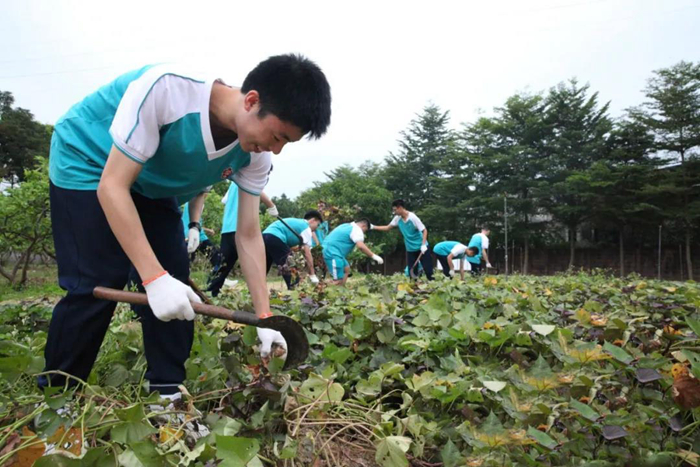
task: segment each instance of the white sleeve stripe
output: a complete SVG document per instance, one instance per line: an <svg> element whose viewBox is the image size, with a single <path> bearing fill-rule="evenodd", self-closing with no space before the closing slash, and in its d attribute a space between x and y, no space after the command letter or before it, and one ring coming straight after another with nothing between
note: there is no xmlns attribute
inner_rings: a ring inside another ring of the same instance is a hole
<svg viewBox="0 0 700 467"><path fill-rule="evenodd" d="M137 111L137 117L136 122L134 126L129 133L125 141L127 145L133 133L139 125L140 119L140 115L143 105L153 89L158 82L162 79L167 76L174 76L183 79L189 80L201 84L205 82L191 78L173 73L164 73L154 81L144 97Z"/></svg>
<svg viewBox="0 0 700 467"><path fill-rule="evenodd" d="M410 216L409 220L413 223L416 229L420 232L422 232L425 228L425 227L420 219L413 213L411 213Z"/></svg>

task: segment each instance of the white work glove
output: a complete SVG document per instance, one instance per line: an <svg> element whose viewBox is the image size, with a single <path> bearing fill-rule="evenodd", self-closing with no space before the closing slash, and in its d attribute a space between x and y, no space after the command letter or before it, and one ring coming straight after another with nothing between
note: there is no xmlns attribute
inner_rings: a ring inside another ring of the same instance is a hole
<svg viewBox="0 0 700 467"><path fill-rule="evenodd" d="M187 242L187 250L188 254L194 253L197 249L200 243L200 233L198 228L194 227L189 229L188 233Z"/></svg>
<svg viewBox="0 0 700 467"><path fill-rule="evenodd" d="M369 228L370 230L374 230L375 228L376 227L372 224L370 224Z"/></svg>
<svg viewBox="0 0 700 467"><path fill-rule="evenodd" d="M308 277L310 281L314 284L318 284L319 282L319 280L317 276L315 275L309 275Z"/></svg>
<svg viewBox="0 0 700 467"><path fill-rule="evenodd" d="M420 249L421 253L423 253L424 254L427 250L428 248L426 244L422 244Z"/></svg>
<svg viewBox="0 0 700 467"><path fill-rule="evenodd" d="M190 302L194 302L201 303L201 300L191 288L173 277L167 273L144 286L147 294L148 302L154 314L159 320L167 322L173 319L185 319L190 321L194 319L195 314Z"/></svg>
<svg viewBox="0 0 700 467"><path fill-rule="evenodd" d="M384 260L379 256L375 254L372 256L372 260L373 260L380 265L384 263Z"/></svg>
<svg viewBox="0 0 700 467"><path fill-rule="evenodd" d="M486 264L486 268L492 268L492 266L488 261Z"/></svg>
<svg viewBox="0 0 700 467"><path fill-rule="evenodd" d="M281 345L284 349L286 357L287 349L287 345L281 333L272 329L257 327L258 337L261 342L261 347L260 351L261 357L265 358L269 357L272 350L272 345L277 344Z"/></svg>
<svg viewBox="0 0 700 467"><path fill-rule="evenodd" d="M275 205L274 205L271 207L267 208L267 212L270 216L274 217L278 217L279 215L279 213Z"/></svg>
<svg viewBox="0 0 700 467"><path fill-rule="evenodd" d="M454 270L450 270L449 272L449 276L452 277L456 276L455 275L455 271Z"/></svg>

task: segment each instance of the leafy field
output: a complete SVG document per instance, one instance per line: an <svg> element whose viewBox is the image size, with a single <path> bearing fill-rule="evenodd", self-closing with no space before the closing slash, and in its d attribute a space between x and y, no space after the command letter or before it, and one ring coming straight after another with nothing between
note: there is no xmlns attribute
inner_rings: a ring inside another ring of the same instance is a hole
<svg viewBox="0 0 700 467"><path fill-rule="evenodd" d="M212 432L195 442L178 423L164 426L155 422L164 412L152 412L149 406L159 400L143 391L144 362L140 328L127 306L120 306L88 383L64 394L41 394L35 387L33 374L40 372L51 304L40 300L0 304L0 465L35 466L167 466L184 465L387 466L698 465L700 410L688 408L700 404L700 285L650 281L634 277L619 279L608 276L579 274L553 277L488 277L460 282L409 283L404 277L365 276L345 288L304 286L295 292L274 292L272 302L277 311L295 317L306 327L313 352L306 366L288 373L279 371L280 360L263 367L257 356L255 329L236 326L220 320L198 319L194 346L188 365L187 398L167 413L205 422ZM238 290L220 296L219 303L231 307L246 307L247 297Z"/></svg>

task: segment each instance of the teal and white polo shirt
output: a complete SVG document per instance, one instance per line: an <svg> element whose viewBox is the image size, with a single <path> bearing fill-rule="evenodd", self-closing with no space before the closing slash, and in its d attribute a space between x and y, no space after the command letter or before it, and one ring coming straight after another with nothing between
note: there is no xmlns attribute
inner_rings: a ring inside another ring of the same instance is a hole
<svg viewBox="0 0 700 467"><path fill-rule="evenodd" d="M56 123L51 143L49 170L50 179L57 187L79 190L96 190L109 153L113 144L143 168L131 189L149 198L177 197L181 203L188 201L208 186L227 178L233 179L240 188L258 196L267 182L271 166L271 153L249 153L242 150L237 140L217 151L212 135L209 118L209 105L211 90L215 80L202 78L167 65L155 65L142 68L122 75L77 103Z"/></svg>
<svg viewBox="0 0 700 467"><path fill-rule="evenodd" d="M391 226L398 226L403 236L407 252L412 252L420 250L423 240L422 232L425 230L425 226L417 216L412 212L409 213L405 222L401 216L395 216L390 223Z"/></svg>
<svg viewBox="0 0 700 467"><path fill-rule="evenodd" d="M291 229L294 229L294 233L286 226L282 222L278 220L269 225L262 233L265 234L271 234L283 241L288 247L293 247L300 244L299 238L295 235L295 231L300 236L304 244L310 247L312 246L312 233L307 220L296 218L285 218L284 220Z"/></svg>
<svg viewBox="0 0 700 467"><path fill-rule="evenodd" d="M444 241L436 244L433 249L433 253L440 256L448 256L451 254L453 255L453 259L461 259L465 254L468 247L456 241Z"/></svg>
<svg viewBox="0 0 700 467"><path fill-rule="evenodd" d="M335 228L326 238L324 242L323 256L327 259L338 258L346 258L354 248L356 243L360 242L364 242L364 232L355 222L342 224Z"/></svg>

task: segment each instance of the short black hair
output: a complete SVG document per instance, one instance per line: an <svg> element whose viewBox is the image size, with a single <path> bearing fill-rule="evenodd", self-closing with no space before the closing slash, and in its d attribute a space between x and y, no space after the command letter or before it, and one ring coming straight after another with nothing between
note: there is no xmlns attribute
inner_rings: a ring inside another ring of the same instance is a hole
<svg viewBox="0 0 700 467"><path fill-rule="evenodd" d="M365 223L369 229L370 225L371 227L371 223L369 219L367 218L361 218L357 220L356 219L355 223Z"/></svg>
<svg viewBox="0 0 700 467"><path fill-rule="evenodd" d="M285 54L271 57L260 63L248 74L242 85L241 90L244 94L252 90L257 91L260 97L260 107L258 115L261 118L270 113L276 116L281 120L299 127L304 134L308 133L310 138L318 139L326 132L330 123L331 111L331 96L329 83L321 69L312 61L299 54Z"/></svg>
<svg viewBox="0 0 700 467"><path fill-rule="evenodd" d="M478 247L474 247L472 246L473 247L468 247L467 250L471 252L475 255L479 253L479 251Z"/></svg>
<svg viewBox="0 0 700 467"><path fill-rule="evenodd" d="M323 218L321 213L319 211L315 210L310 210L305 213L304 218L306 220L313 219L317 219L319 223L323 223Z"/></svg>
<svg viewBox="0 0 700 467"><path fill-rule="evenodd" d="M393 201L391 206L394 207L401 207L405 208L405 203L403 199L397 199Z"/></svg>
<svg viewBox="0 0 700 467"><path fill-rule="evenodd" d="M490 230L489 226L485 225L481 227L481 230L490 231Z"/></svg>

